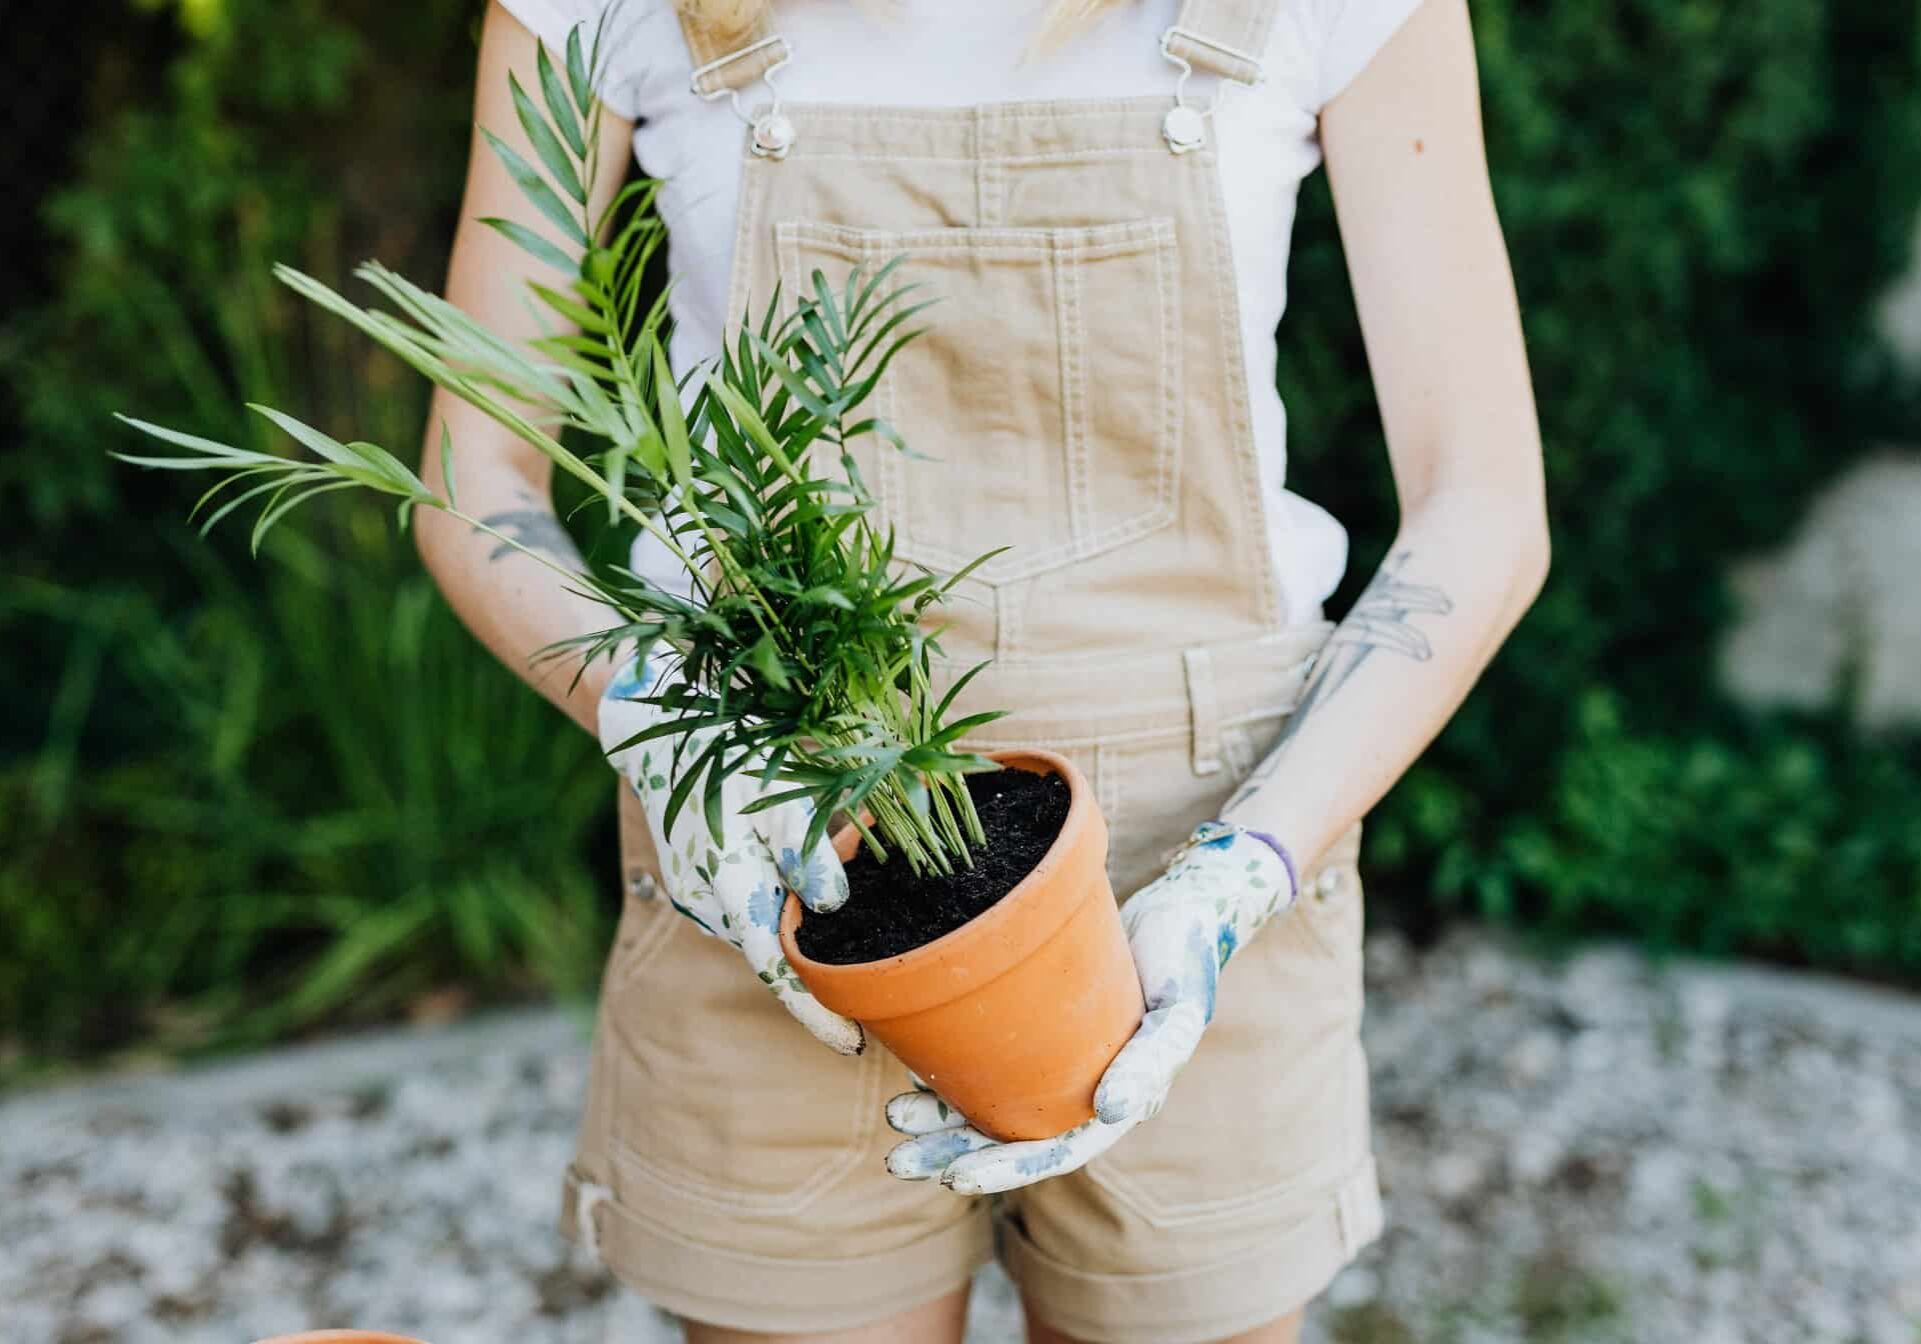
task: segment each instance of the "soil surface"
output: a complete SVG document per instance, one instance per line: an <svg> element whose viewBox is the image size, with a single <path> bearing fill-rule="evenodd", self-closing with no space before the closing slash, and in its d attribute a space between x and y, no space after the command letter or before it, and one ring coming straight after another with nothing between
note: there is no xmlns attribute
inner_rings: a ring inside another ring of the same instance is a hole
<svg viewBox="0 0 1921 1344"><path fill-rule="evenodd" d="M826 964L852 964L884 959L916 948L955 930L993 906L1033 871L1050 849L1068 815L1072 793L1063 778L1010 768L965 778L986 835L986 844L975 849L973 866L948 875L929 873L917 877L898 855L881 865L863 847L845 867L851 891L847 904L831 915L808 914L797 931L797 943L807 957Z"/></svg>

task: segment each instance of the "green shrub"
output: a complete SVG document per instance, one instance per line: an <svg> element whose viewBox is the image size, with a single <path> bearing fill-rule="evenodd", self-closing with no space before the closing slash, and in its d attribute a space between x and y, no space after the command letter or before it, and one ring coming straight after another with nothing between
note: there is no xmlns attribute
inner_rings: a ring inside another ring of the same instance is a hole
<svg viewBox="0 0 1921 1344"><path fill-rule="evenodd" d="M365 0L230 0L191 7L195 22L162 75L135 79L145 97L76 97L109 109L81 136L79 176L45 206L59 290L50 305L7 319L0 347L23 447L0 458L0 488L29 522L6 536L0 626L19 672L0 729L0 1038L35 1055L93 1052L142 1036L175 1046L264 1038L324 1019L388 1014L419 993L456 982L492 994L591 985L614 896L606 821L613 787L592 743L532 696L459 628L382 510L328 509L253 566L242 535L204 544L182 525L193 483L116 468L111 410L130 404L251 443L262 430L233 408L255 398L402 443L418 434L425 402L412 377L271 284L269 263L288 257L331 279L376 249L425 275L440 271L464 158L476 10L465 0L392 7ZM95 86L124 94L141 30L130 49L102 40Z"/></svg>
<svg viewBox="0 0 1921 1344"><path fill-rule="evenodd" d="M1711 685L1712 652L1727 615L1722 576L1731 558L1780 542L1815 490L1885 437L1921 434L1913 386L1902 385L1873 329L1876 301L1907 263L1921 194L1921 40L1915 7L1861 0L1767 0L1742 7L1635 0L1610 6L1502 3L1476 5L1492 166L1521 292L1548 453L1556 564L1545 595L1441 742L1376 815L1369 851L1377 886L1404 901L1440 900L1566 931L1598 927L1714 951L1747 951L1920 973L1921 870L1912 829L1921 765L1911 743L1856 743L1832 728L1761 723L1729 713ZM1297 484L1357 527L1353 582L1384 552L1394 509L1325 187L1308 194L1282 352ZM1837 857L1874 854L1872 881L1785 903L1779 894L1815 868L1783 854L1788 835L1813 836ZM1705 761L1721 761L1739 789L1704 783ZM1627 791L1610 804L1606 780Z"/></svg>
<svg viewBox="0 0 1921 1344"><path fill-rule="evenodd" d="M210 600L182 618L139 593L23 584L14 602L74 633L46 746L0 774L0 923L9 933L0 961L0 1019L40 1053L87 1052L139 1035L176 1047L264 1038L313 1024L389 1014L424 992L459 983L494 993L589 987L606 930L600 879L588 862L613 787L592 743L476 650L419 569L410 544L394 540L377 514L338 508L274 544L264 577L205 563L188 541L163 557L206 582ZM89 748L84 721L104 701L151 726L149 750L136 755Z"/></svg>
<svg viewBox="0 0 1921 1344"><path fill-rule="evenodd" d="M1584 695L1548 806L1502 836L1501 852L1514 889L1541 893L1547 903L1534 916L1552 931L1611 929L1665 949L1758 953L1798 962L1882 969L1921 967L1921 770L1900 750L1863 750L1833 724L1758 724L1731 719L1718 729L1670 735L1633 732L1621 699L1599 691ZM1509 892L1489 885L1482 896L1500 904Z"/></svg>

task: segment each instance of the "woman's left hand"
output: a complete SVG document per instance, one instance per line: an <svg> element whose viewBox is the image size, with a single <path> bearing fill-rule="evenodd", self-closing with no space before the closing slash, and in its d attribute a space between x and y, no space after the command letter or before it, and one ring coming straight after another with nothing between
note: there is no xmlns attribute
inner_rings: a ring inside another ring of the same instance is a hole
<svg viewBox="0 0 1921 1344"><path fill-rule="evenodd" d="M910 1137L891 1151L886 1163L891 1174L910 1181L937 1178L959 1194L998 1193L1079 1169L1161 1108L1178 1073L1192 1056L1214 1012L1219 973L1235 950L1270 918L1293 907L1298 888L1293 862L1277 841L1221 821L1204 823L1171 859L1167 872L1124 904L1120 912L1142 982L1147 1010L1139 1029L1109 1066L1094 1095L1095 1118L1052 1139L1005 1143L989 1138L925 1086L892 1099L886 1108L889 1125Z"/></svg>

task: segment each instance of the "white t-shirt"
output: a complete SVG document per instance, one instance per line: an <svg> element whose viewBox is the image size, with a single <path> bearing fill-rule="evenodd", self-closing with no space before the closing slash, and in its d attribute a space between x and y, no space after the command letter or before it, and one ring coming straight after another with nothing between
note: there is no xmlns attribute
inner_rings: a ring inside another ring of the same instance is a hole
<svg viewBox="0 0 1921 1344"><path fill-rule="evenodd" d="M1421 0L1282 0L1263 62L1267 79L1256 87L1221 84L1211 134L1216 136L1239 289L1253 424L1267 490L1277 574L1291 620L1314 620L1346 568L1345 530L1327 512L1284 489L1286 414L1275 387L1277 330L1287 298L1287 265L1299 184L1320 162L1318 111L1356 77ZM788 101L948 106L998 102L1172 94L1178 73L1159 51L1159 36L1175 19L1180 0L1123 0L1044 59L1022 59L1046 7L1045 0L894 0L888 12L854 0L780 0L774 27L792 44L793 62L775 78ZM718 354L725 320L744 127L725 99L706 103L688 91L691 63L670 0L622 0L606 51L601 96L611 109L636 122L635 148L642 171L662 182L658 204L668 229L676 368ZM556 52L575 23L596 21L608 0L503 0L504 6ZM1196 76L1189 93L1206 99L1216 82ZM746 107L764 99L759 87L742 92Z"/></svg>

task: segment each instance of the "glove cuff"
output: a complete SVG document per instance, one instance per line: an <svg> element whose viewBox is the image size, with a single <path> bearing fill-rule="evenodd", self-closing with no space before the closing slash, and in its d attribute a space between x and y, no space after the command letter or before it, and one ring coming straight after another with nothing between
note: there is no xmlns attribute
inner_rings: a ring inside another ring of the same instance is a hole
<svg viewBox="0 0 1921 1344"><path fill-rule="evenodd" d="M1287 880L1287 903L1291 904L1299 891L1298 867L1290 851L1279 839L1269 833L1235 823L1218 820L1202 822L1182 844L1167 856L1167 866L1170 870L1205 849L1223 850L1231 847L1240 836L1259 843L1279 861Z"/></svg>
<svg viewBox="0 0 1921 1344"><path fill-rule="evenodd" d="M1278 838L1267 832L1248 827L1237 827L1239 833L1265 844L1280 861L1287 875L1290 902L1299 895L1300 886L1298 868L1290 851Z"/></svg>
<svg viewBox="0 0 1921 1344"><path fill-rule="evenodd" d="M659 716L654 708L641 702L640 697L654 691L661 683L663 664L653 651L633 653L620 662L599 697L596 714L597 733L603 750L618 770L620 764L611 758L621 744L646 727Z"/></svg>

